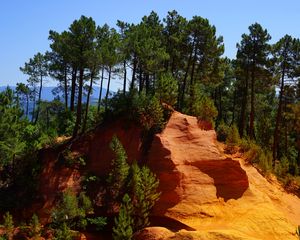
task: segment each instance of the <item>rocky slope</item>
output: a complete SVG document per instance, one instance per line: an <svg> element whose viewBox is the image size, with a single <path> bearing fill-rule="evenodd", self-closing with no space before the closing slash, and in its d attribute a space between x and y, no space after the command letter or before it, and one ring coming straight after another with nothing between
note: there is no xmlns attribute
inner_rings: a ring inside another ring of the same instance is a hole
<svg viewBox="0 0 300 240"><path fill-rule="evenodd" d="M158 218L166 218L159 225L173 230L186 229L185 231L166 237L152 239L182 239L183 235L189 236L194 239L298 239L295 234L296 226L300 224L300 199L295 196L285 192L278 183L267 181L256 169L239 158L224 154L216 139L216 134L214 130L206 131L200 129L196 118L174 112L163 132L155 137L150 153L148 162L152 170L158 175L160 182L161 199L154 208L154 215ZM174 223L170 225L166 217L171 218ZM152 231L150 227L147 231L149 239ZM177 220L178 226L186 226L177 228L173 220ZM154 235L159 231L155 228Z"/></svg>
<svg viewBox="0 0 300 240"><path fill-rule="evenodd" d="M141 138L142 131L135 126L119 121L103 127L75 142L71 148L73 154L85 155L89 160L86 167L85 172L93 172L100 175L107 174L113 155L109 148L109 143L113 135L117 135L127 151L129 160L143 159L157 175L160 181L161 198L153 210L152 227L145 229L135 235L135 239L267 239L298 239L295 233L297 225L300 225L300 199L293 195L286 193L275 180L271 181L267 180L252 166L244 162L240 157L223 154L222 145L216 141L216 133L212 130L202 130L196 118L179 113L174 112L162 133L156 135L146 157L144 153ZM33 210L38 212L46 221L49 214L49 210L54 204L59 192L69 187L79 190L82 173L75 169L57 167L58 152L54 150L48 149L42 154L45 164L40 183L40 198Z"/></svg>

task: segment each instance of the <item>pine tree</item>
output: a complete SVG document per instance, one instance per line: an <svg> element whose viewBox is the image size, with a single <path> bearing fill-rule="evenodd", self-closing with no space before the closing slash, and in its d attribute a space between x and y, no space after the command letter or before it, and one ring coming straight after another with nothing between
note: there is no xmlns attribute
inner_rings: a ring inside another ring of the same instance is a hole
<svg viewBox="0 0 300 240"><path fill-rule="evenodd" d="M30 224L31 236L33 240L39 240L41 235L41 231L42 227L40 223L37 215L35 214L34 214L31 219Z"/></svg>
<svg viewBox="0 0 300 240"><path fill-rule="evenodd" d="M14 224L12 216L9 212L6 212L3 218L4 219L4 223L3 226L4 224L5 236L6 236L8 240L12 240L14 235Z"/></svg>
<svg viewBox="0 0 300 240"><path fill-rule="evenodd" d="M133 223L132 215L133 213L133 208L130 197L126 193L123 198L121 206L119 212L118 217L115 218L115 225L113 228L113 239L116 240L128 240L132 239L133 231L133 227L132 229Z"/></svg>
<svg viewBox="0 0 300 240"><path fill-rule="evenodd" d="M73 238L71 231L67 224L64 221L59 227L58 229L55 229L54 240L72 240Z"/></svg>
<svg viewBox="0 0 300 240"><path fill-rule="evenodd" d="M113 151L115 156L111 163L111 168L112 168L108 178L108 189L110 194L111 200L117 200L122 194L124 190L129 171L129 166L127 162L127 155L121 143L116 136L114 136L111 141L110 146L111 150Z"/></svg>
<svg viewBox="0 0 300 240"><path fill-rule="evenodd" d="M74 59L79 72L78 81L78 94L76 114L76 120L73 132L73 137L76 137L78 133L82 126L82 105L83 91L85 76L85 72L88 67L95 48L96 43L95 39L96 35L96 25L94 21L90 16L90 18L83 16L79 20L75 20L71 25L69 29L70 29L70 34L72 50L72 59ZM75 73L77 73L77 68Z"/></svg>
<svg viewBox="0 0 300 240"><path fill-rule="evenodd" d="M275 64L275 73L280 77L279 84L279 89L280 87L278 106L276 117L276 121L275 125L273 147L273 164L277 158L278 154L278 148L280 136L280 132L283 112L284 99L285 95L284 91L286 82L290 83L295 81L299 77L297 71L297 58L299 58L299 54L298 52L297 45L299 45L299 40L293 39L290 35L286 35L278 41L273 47L274 60Z"/></svg>
<svg viewBox="0 0 300 240"><path fill-rule="evenodd" d="M29 75L29 79L28 80L29 84L33 87L34 91L34 101L35 99L35 94L37 93L38 97L38 101L37 104L38 108L36 112L33 109L34 123L36 124L38 120L40 109L39 103L41 102L41 97L44 79L44 78L48 76L48 70L49 66L48 63L48 59L46 55L39 53L37 53L34 57L29 59L29 62L25 64L23 68L21 66L20 70L25 74ZM38 90L36 93L36 89L38 84Z"/></svg>
<svg viewBox="0 0 300 240"><path fill-rule="evenodd" d="M246 82L245 85L245 90L244 97L245 99L244 104L242 107L242 111L245 111L247 106L246 107L248 93L248 89L250 89L250 105L249 128L249 135L252 140L255 136L255 126L254 128L255 120L255 104L256 94L261 91L266 89L273 85L272 76L269 65L270 65L269 57L270 51L270 46L268 42L271 38L267 30L262 28L260 24L256 23L249 26L250 34L243 34L241 43L237 45L238 49L237 58L241 64L240 66L243 72L246 76L244 78ZM240 133L242 136L245 124L245 112L242 113L241 122Z"/></svg>
<svg viewBox="0 0 300 240"><path fill-rule="evenodd" d="M133 194L133 201L134 231L136 231L148 226L150 225L149 218L150 212L157 201L158 201L160 194L157 190L158 186L159 186L159 182L155 175L150 170L148 167L144 166L140 168L135 161L131 167L132 174L132 178L131 182Z"/></svg>
<svg viewBox="0 0 300 240"><path fill-rule="evenodd" d="M168 104L172 106L175 106L178 96L178 84L174 77L173 77L171 73L161 73L156 83L156 87L155 90L156 94L160 100L162 102Z"/></svg>

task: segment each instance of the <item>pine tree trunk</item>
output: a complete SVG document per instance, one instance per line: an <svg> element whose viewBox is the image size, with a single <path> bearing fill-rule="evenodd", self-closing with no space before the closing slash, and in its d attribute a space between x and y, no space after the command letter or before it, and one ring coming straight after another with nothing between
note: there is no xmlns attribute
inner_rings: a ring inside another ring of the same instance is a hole
<svg viewBox="0 0 300 240"><path fill-rule="evenodd" d="M141 66L140 65L139 72L139 92L140 94L143 90L144 83L143 78L143 74Z"/></svg>
<svg viewBox="0 0 300 240"><path fill-rule="evenodd" d="M104 76L104 66L102 67L101 76L100 90L99 94L98 103L97 113L98 112L99 114L101 101L102 95L103 84Z"/></svg>
<svg viewBox="0 0 300 240"><path fill-rule="evenodd" d="M149 73L146 73L145 76L145 82L146 94L148 94L150 89L150 84Z"/></svg>
<svg viewBox="0 0 300 240"><path fill-rule="evenodd" d="M239 127L239 133L242 138L244 135L245 126L246 120L246 111L248 103L248 97L249 79L249 70L247 65L246 73L245 84L243 96L241 108L241 115Z"/></svg>
<svg viewBox="0 0 300 240"><path fill-rule="evenodd" d="M235 114L236 100L236 91L234 91L233 101L232 114L232 119L231 126L234 124L235 120Z"/></svg>
<svg viewBox="0 0 300 240"><path fill-rule="evenodd" d="M255 82L255 62L253 62L252 70L251 75L251 94L250 111L250 120L249 135L250 139L254 139L254 128L255 110L255 106L254 108L255 100L255 88L254 90Z"/></svg>
<svg viewBox="0 0 300 240"><path fill-rule="evenodd" d="M134 88L135 81L136 69L137 65L136 58L134 55L133 64L132 78L131 83L130 90L131 92Z"/></svg>
<svg viewBox="0 0 300 240"><path fill-rule="evenodd" d="M29 109L29 94L26 94L26 117L28 117Z"/></svg>
<svg viewBox="0 0 300 240"><path fill-rule="evenodd" d="M36 98L36 88L34 85L33 95L34 93L33 98L33 108L32 113L31 120L32 124L34 122L35 112Z"/></svg>
<svg viewBox="0 0 300 240"><path fill-rule="evenodd" d="M126 90L126 84L127 72L126 65L126 61L124 61L123 64L124 69L124 73L123 88L123 93L125 96Z"/></svg>
<svg viewBox="0 0 300 240"><path fill-rule="evenodd" d="M38 120L40 110L41 98L43 83L43 78L41 74L40 79L40 85L38 99L38 106L35 120L34 124L36 124Z"/></svg>
<svg viewBox="0 0 300 240"><path fill-rule="evenodd" d="M73 138L76 137L81 126L81 121L82 115L81 117L82 111L82 99L83 81L84 70L85 69L81 68L79 74L79 89L78 96L77 109L76 120L74 129L73 134Z"/></svg>
<svg viewBox="0 0 300 240"><path fill-rule="evenodd" d="M194 75L196 62L197 58L196 57L196 50L198 49L195 49L195 51L193 59L192 68L191 73L190 86L193 86L194 82Z"/></svg>
<svg viewBox="0 0 300 240"><path fill-rule="evenodd" d="M223 118L223 114L222 103L222 93L220 85L218 88L218 99L219 103L218 105L219 111L218 109L219 120Z"/></svg>
<svg viewBox="0 0 300 240"><path fill-rule="evenodd" d="M279 142L280 120L281 122L282 112L282 104L284 88L284 80L285 72L285 68L283 65L281 80L281 84L279 98L278 109L276 117L276 121L274 133L273 149L273 168L275 165L275 161L277 157L277 151Z"/></svg>
<svg viewBox="0 0 300 240"><path fill-rule="evenodd" d="M86 125L88 116L89 107L90 97L92 91L93 79L93 75L95 74L91 73L90 83L88 91L87 98L85 113L84 121L82 131L84 133L86 129Z"/></svg>
<svg viewBox="0 0 300 240"><path fill-rule="evenodd" d="M187 83L187 79L191 63L193 53L194 43L196 42L193 42L192 46L192 50L189 56L188 62L187 64L187 68L185 72L184 80L183 81L183 85L181 91L181 95L179 103L178 101L178 106L179 110L182 110L183 103L184 101L184 97Z"/></svg>
<svg viewBox="0 0 300 240"><path fill-rule="evenodd" d="M70 106L70 110L73 112L75 109L75 100L76 84L77 72L77 68L75 67L73 67L72 75L71 92Z"/></svg>
<svg viewBox="0 0 300 240"><path fill-rule="evenodd" d="M67 111L68 107L68 87L67 72L67 66L65 66L64 79L64 90L65 104L65 108Z"/></svg>
<svg viewBox="0 0 300 240"><path fill-rule="evenodd" d="M113 67L109 66L109 71L108 82L106 95L105 100L105 114L107 111L108 103L108 99L110 88L111 74L111 68Z"/></svg>

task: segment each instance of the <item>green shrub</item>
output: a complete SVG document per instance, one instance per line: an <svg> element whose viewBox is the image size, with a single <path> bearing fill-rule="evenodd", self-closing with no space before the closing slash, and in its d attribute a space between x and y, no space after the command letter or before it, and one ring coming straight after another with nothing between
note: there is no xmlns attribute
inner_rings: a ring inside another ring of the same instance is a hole
<svg viewBox="0 0 300 240"><path fill-rule="evenodd" d="M80 216L78 202L76 195L72 190L68 189L62 194L62 199L59 204L53 211L51 217L52 215L52 222L55 226L59 226L63 223L67 222L70 227L74 226L75 225L73 221L79 214Z"/></svg>
<svg viewBox="0 0 300 240"><path fill-rule="evenodd" d="M86 191L87 190L92 186L92 184L97 182L98 180L99 182L99 178L96 176L91 174L87 174L89 175L84 176L82 181L81 182L82 189Z"/></svg>
<svg viewBox="0 0 300 240"><path fill-rule="evenodd" d="M151 210L159 198L160 194L157 190L158 186L159 186L159 182L155 175L150 170L148 167L144 166L141 169L136 162L131 165L132 178L131 182L133 193L133 206L134 224L133 229L136 231L142 229L150 224L149 219L149 215Z"/></svg>
<svg viewBox="0 0 300 240"><path fill-rule="evenodd" d="M262 150L258 157L258 164L260 168L264 173L268 173L272 171L272 163L273 159L272 152L267 150L263 151Z"/></svg>
<svg viewBox="0 0 300 240"><path fill-rule="evenodd" d="M93 212L92 204L89 198L82 191L78 198L72 190L68 189L62 194L62 199L58 205L53 211L51 215L52 219L52 226L55 228L59 227L62 223L66 223L68 227L72 228L76 226L84 230L87 225L86 215Z"/></svg>
<svg viewBox="0 0 300 240"><path fill-rule="evenodd" d="M96 230L99 231L103 229L103 228L107 223L107 218L103 217L98 217L94 218L89 218L87 219L89 223L96 226Z"/></svg>
<svg viewBox="0 0 300 240"><path fill-rule="evenodd" d="M164 119L163 118L163 109L158 99L154 96L147 96L146 96L145 92L141 93L139 97L135 98L133 103L134 108L136 111L138 120L141 125L146 131L154 128L156 129L160 129L162 128Z"/></svg>
<svg viewBox="0 0 300 240"><path fill-rule="evenodd" d="M74 156L72 152L69 148L66 148L62 153L63 158L65 163L67 167L82 167L86 165L86 157L84 156Z"/></svg>
<svg viewBox="0 0 300 240"><path fill-rule="evenodd" d="M280 160L280 162L275 165L275 172L277 176L281 177L285 177L289 171L289 161L287 157L285 156L283 156Z"/></svg>
<svg viewBox="0 0 300 240"><path fill-rule="evenodd" d="M109 199L113 201L119 198L122 194L124 190L128 175L129 171L129 166L127 162L127 155L124 148L119 140L116 136L114 136L111 141L110 146L111 150L113 151L115 156L111 163L111 170L108 177L108 190L110 194Z"/></svg>
<svg viewBox="0 0 300 240"><path fill-rule="evenodd" d="M225 121L221 121L217 128L217 140L223 142L225 142L227 138L229 131L230 127L223 122Z"/></svg>
<svg viewBox="0 0 300 240"><path fill-rule="evenodd" d="M239 146L244 153L245 158L249 161L252 162L258 162L258 158L262 150L260 146L258 145L253 141L247 138L243 138L240 142Z"/></svg>
<svg viewBox="0 0 300 240"><path fill-rule="evenodd" d="M241 141L238 130L235 124L233 125L229 128L228 134L226 140L226 144L229 145L233 146L234 145L239 145Z"/></svg>
<svg viewBox="0 0 300 240"><path fill-rule="evenodd" d="M57 229L55 229L54 234L54 240L71 240L73 239L73 235L69 227L68 226L64 221Z"/></svg>
<svg viewBox="0 0 300 240"><path fill-rule="evenodd" d="M8 240L12 240L13 239L14 231L14 224L12 215L8 212L7 211L4 215L3 219L4 221L3 225L4 227L5 235L4 235Z"/></svg>
<svg viewBox="0 0 300 240"><path fill-rule="evenodd" d="M133 120L138 123L146 130L148 130L152 128L161 129L163 125L164 119L163 113L163 109L157 97L152 95L146 95L145 92L137 93L135 90L125 94L119 92L111 99L109 99L108 106L108 110L106 114L109 115L109 114L114 118L121 116L125 117L131 121Z"/></svg>
<svg viewBox="0 0 300 240"><path fill-rule="evenodd" d="M37 215L35 214L34 214L31 219L29 227L30 227L30 235L33 240L38 240L40 239L42 227L40 223Z"/></svg>
<svg viewBox="0 0 300 240"><path fill-rule="evenodd" d="M72 135L75 124L76 118L75 112L73 112L69 110L66 110L57 115L57 130L59 135L73 136Z"/></svg>
<svg viewBox="0 0 300 240"><path fill-rule="evenodd" d="M157 96L160 101L172 106L173 106L176 104L178 96L178 83L171 73L161 73L159 77L156 82L155 91Z"/></svg>
<svg viewBox="0 0 300 240"><path fill-rule="evenodd" d="M131 200L127 193L125 194L122 201L118 216L115 219L115 225L113 228L113 239L116 240L128 240L132 239L133 231L133 227L132 229L133 223L132 215L133 213L133 208Z"/></svg>
<svg viewBox="0 0 300 240"><path fill-rule="evenodd" d="M190 95L187 99L185 105L186 106L183 111L186 113L197 117L198 119L206 121L214 125L214 121L218 114L218 112L216 108L212 99L205 95L202 89L201 88L200 84L194 84L191 88Z"/></svg>
<svg viewBox="0 0 300 240"><path fill-rule="evenodd" d="M78 200L78 204L80 208L80 210L82 213L81 215L85 216L86 214L94 212L93 211L92 203L89 197L83 192L82 191L79 195Z"/></svg>

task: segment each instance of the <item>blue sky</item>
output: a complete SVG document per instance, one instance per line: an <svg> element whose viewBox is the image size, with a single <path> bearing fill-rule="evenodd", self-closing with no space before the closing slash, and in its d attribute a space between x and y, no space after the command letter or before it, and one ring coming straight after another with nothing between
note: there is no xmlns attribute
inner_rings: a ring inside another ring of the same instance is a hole
<svg viewBox="0 0 300 240"><path fill-rule="evenodd" d="M255 22L260 23L263 27L267 28L272 37L272 42L275 42L287 33L299 39L300 35L300 0L225 0L122 0L42 0L3 0L0 4L0 85L15 85L16 82L25 82L27 77L19 71L19 67L24 65L25 62L37 52L44 52L49 48L48 33L50 29L60 32L68 28L72 21L84 15L93 17L97 24L100 25L107 23L111 26L115 26L117 19L135 23L139 22L142 16L149 14L152 9L159 14L161 18L165 17L168 11L175 9L183 16L189 19L196 15L208 18L211 23L216 26L218 35L223 35L225 44L225 55L231 58L235 58L236 48L236 43L240 41L242 34L248 32L248 26ZM50 81L47 85L54 85L54 81ZM112 88L117 88L119 84L115 83Z"/></svg>

